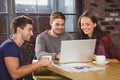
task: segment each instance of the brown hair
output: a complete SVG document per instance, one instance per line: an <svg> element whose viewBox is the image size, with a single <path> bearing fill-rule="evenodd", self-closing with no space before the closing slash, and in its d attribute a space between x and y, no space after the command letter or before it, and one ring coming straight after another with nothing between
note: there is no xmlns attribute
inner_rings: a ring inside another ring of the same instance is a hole
<svg viewBox="0 0 120 80"><path fill-rule="evenodd" d="M13 33L16 33L17 27L20 27L22 29L27 25L25 24L29 24L33 25L33 23L32 19L26 16L22 15L20 16L15 17L12 21L11 27L13 31Z"/></svg>
<svg viewBox="0 0 120 80"><path fill-rule="evenodd" d="M65 17L63 13L61 12L53 12L50 16L50 20L52 23L54 19L60 18L64 20L65 22Z"/></svg>
<svg viewBox="0 0 120 80"><path fill-rule="evenodd" d="M81 19L82 17L86 17L90 18L93 23L96 23L96 28L95 26L94 31L92 35L92 38L97 39L101 38L100 37L103 33L99 25L96 17L93 13L89 11L86 11L79 17L78 22L78 26L79 38L86 39L84 38L89 38L88 35L84 34L84 33L81 29Z"/></svg>

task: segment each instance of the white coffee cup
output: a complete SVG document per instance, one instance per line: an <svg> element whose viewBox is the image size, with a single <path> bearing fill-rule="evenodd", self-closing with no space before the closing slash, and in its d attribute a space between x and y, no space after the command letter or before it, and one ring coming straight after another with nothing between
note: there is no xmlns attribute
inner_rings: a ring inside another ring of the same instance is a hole
<svg viewBox="0 0 120 80"><path fill-rule="evenodd" d="M38 62L37 61L39 60L34 60L33 58L32 63Z"/></svg>
<svg viewBox="0 0 120 80"><path fill-rule="evenodd" d="M105 55L97 55L96 58L96 63L100 64L104 64L106 62L106 58Z"/></svg>
<svg viewBox="0 0 120 80"><path fill-rule="evenodd" d="M46 57L50 60L48 61L52 61L52 56L50 55L45 55L47 56L41 56L43 57L41 58Z"/></svg>

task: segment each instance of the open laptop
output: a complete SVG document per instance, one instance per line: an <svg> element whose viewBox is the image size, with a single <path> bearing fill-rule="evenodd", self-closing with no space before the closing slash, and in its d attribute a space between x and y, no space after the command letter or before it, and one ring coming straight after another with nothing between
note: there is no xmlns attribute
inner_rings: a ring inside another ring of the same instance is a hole
<svg viewBox="0 0 120 80"><path fill-rule="evenodd" d="M105 69L96 67L86 64L86 62L91 62L93 59L94 52L96 43L96 39L86 39L84 40L72 40L62 41L61 44L61 49L59 62L57 62L57 64L53 62L52 65L55 67L67 72L72 73L84 72L93 71L99 70L103 70Z"/></svg>
<svg viewBox="0 0 120 80"><path fill-rule="evenodd" d="M70 63L73 62L71 63L80 62L88 62L92 61L94 53L96 41L96 39L86 39L84 40L72 40L62 41L61 44L61 49L59 63Z"/></svg>

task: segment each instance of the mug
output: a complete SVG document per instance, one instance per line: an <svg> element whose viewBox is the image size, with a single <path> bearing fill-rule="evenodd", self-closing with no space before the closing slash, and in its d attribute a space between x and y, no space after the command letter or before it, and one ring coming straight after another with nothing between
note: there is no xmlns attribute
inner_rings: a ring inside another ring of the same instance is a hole
<svg viewBox="0 0 120 80"><path fill-rule="evenodd" d="M96 63L104 64L106 61L106 59L105 55L97 55L96 58Z"/></svg>
<svg viewBox="0 0 120 80"><path fill-rule="evenodd" d="M43 57L41 58L46 57L50 60L48 61L52 61L52 56L50 55L45 55L47 56L41 56Z"/></svg>

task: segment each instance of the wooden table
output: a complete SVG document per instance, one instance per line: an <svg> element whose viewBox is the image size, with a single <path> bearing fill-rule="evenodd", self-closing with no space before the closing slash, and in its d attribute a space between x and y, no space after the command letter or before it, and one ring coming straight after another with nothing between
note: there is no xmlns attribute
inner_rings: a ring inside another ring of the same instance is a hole
<svg viewBox="0 0 120 80"><path fill-rule="evenodd" d="M76 73L69 73L62 70L51 65L47 66L47 70L48 69L52 71L62 75L73 80L120 80L120 63L110 63L106 65L98 65L91 63L87 63L94 66L100 66L105 68L105 70L97 71L84 72Z"/></svg>

